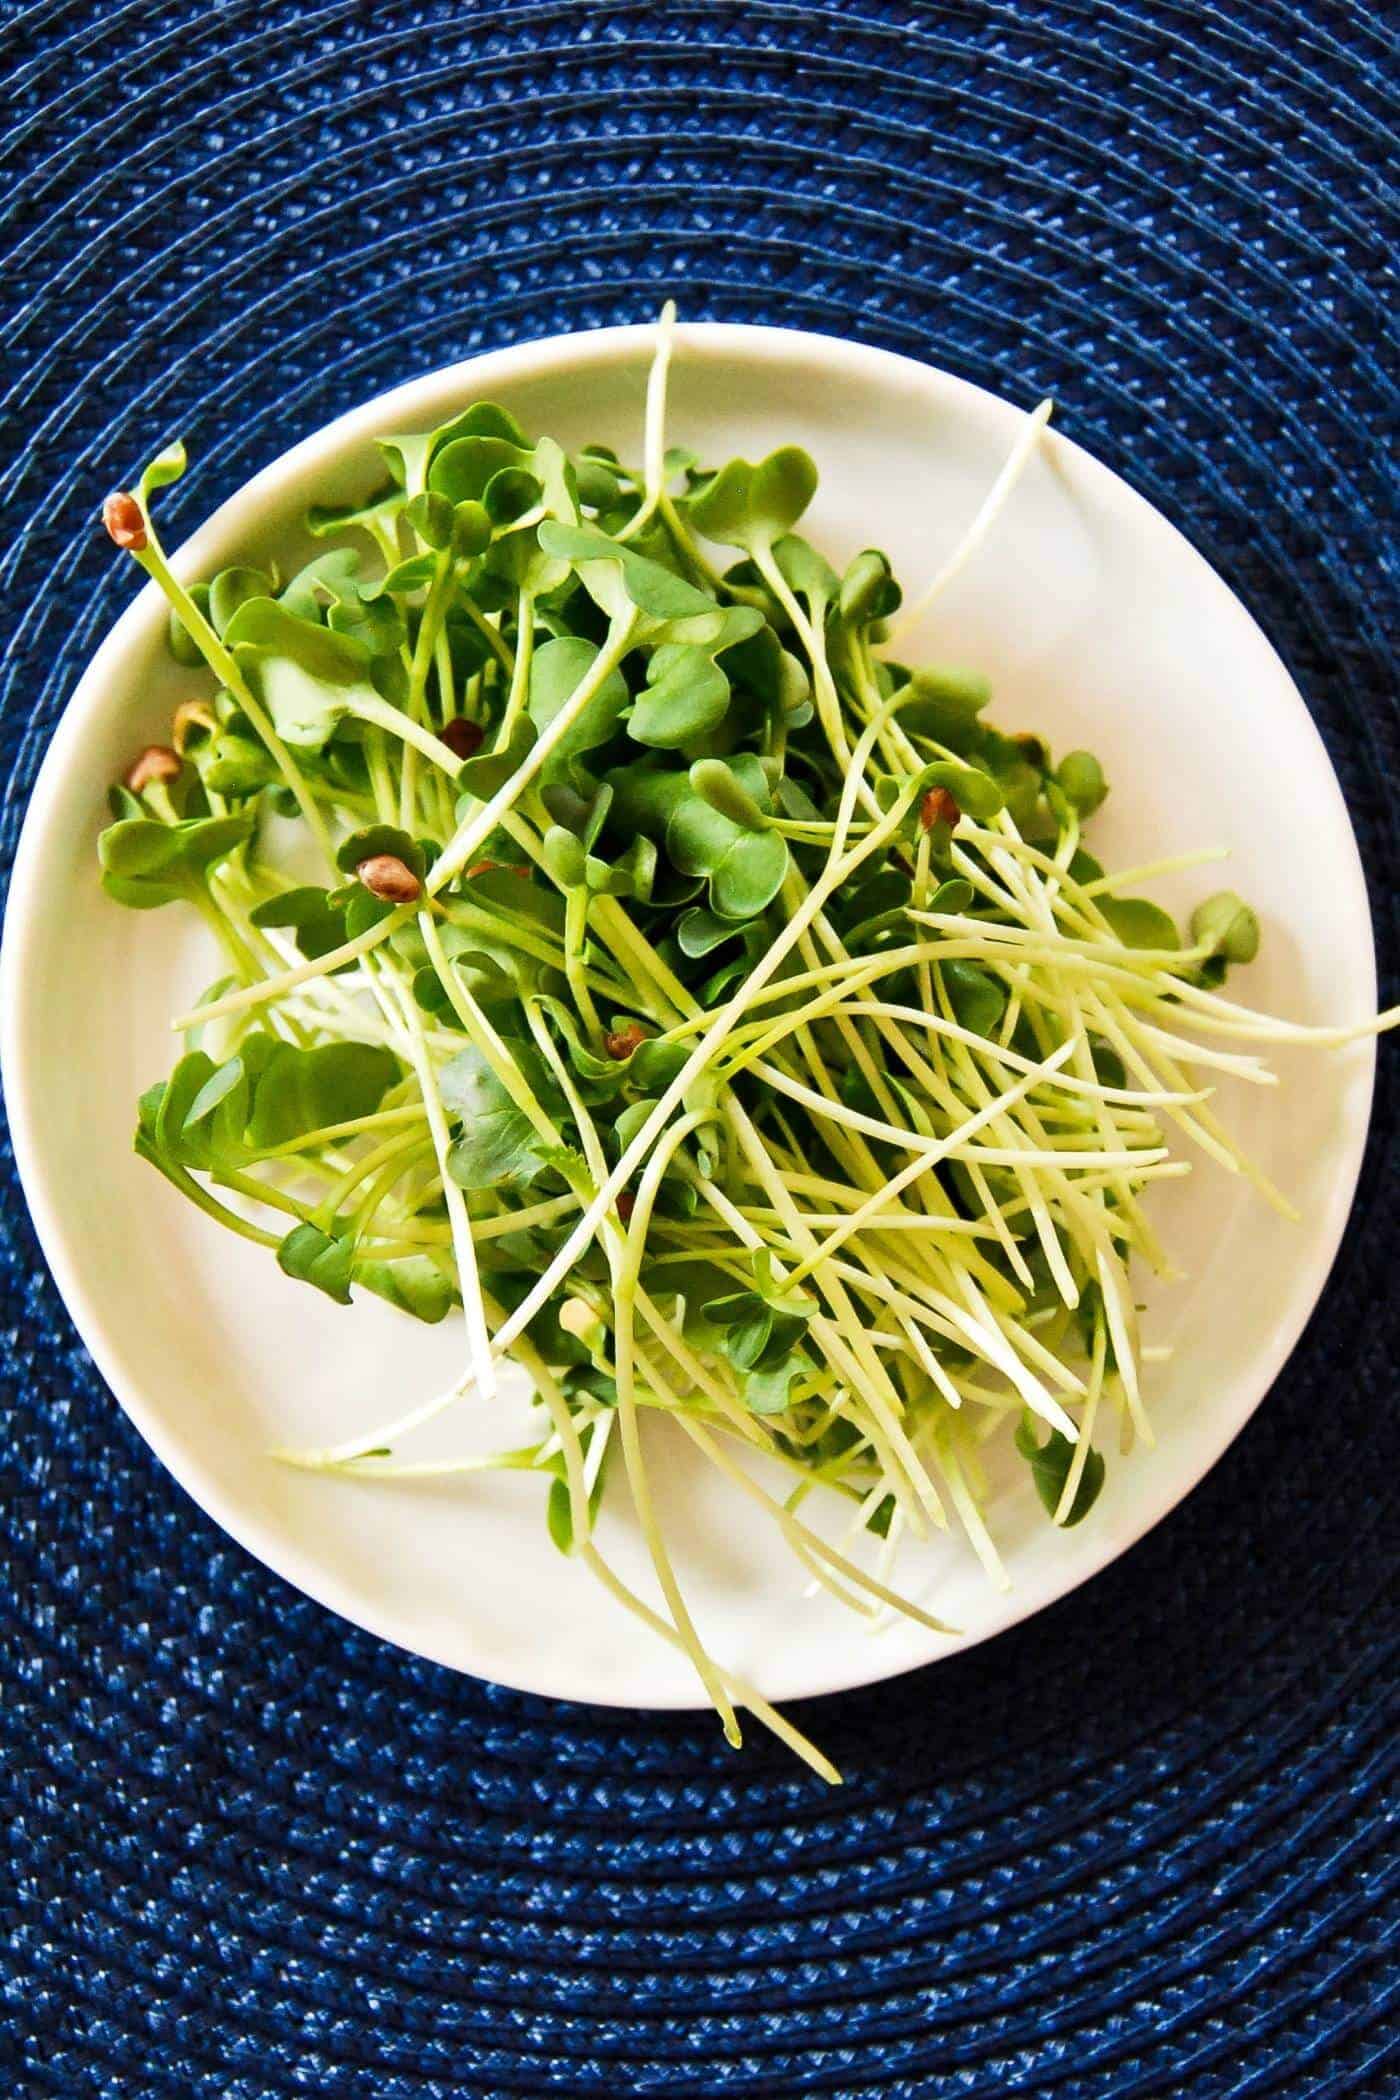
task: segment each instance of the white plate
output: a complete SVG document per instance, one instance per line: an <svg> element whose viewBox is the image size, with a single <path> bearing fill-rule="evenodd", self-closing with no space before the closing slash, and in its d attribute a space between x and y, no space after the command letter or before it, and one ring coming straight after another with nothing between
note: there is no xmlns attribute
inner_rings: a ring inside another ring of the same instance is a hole
<svg viewBox="0 0 1400 2100"><path fill-rule="evenodd" d="M125 613L75 692L38 779L14 871L3 959L3 1058L16 1153L43 1247L77 1327L119 1402L190 1494L240 1542L301 1588L367 1628L441 1662L535 1692L617 1704L680 1708L700 1703L691 1672L547 1543L541 1482L492 1474L433 1488L353 1484L286 1470L263 1457L268 1445L337 1439L391 1415L456 1373L457 1322L429 1331L373 1301L345 1311L281 1276L270 1259L199 1216L130 1152L136 1098L174 1059L166 1021L211 972L178 911L128 913L101 896L93 851L107 784L142 742L160 735L187 678L165 655L163 607L151 587ZM1374 952L1358 855L1336 779L1297 691L1258 628L1186 540L1112 474L1063 437L1049 439L985 547L924 623L923 654L982 667L994 679L996 720L1100 753L1114 789L1091 839L1111 867L1202 844L1232 843L1234 865L1164 886L1178 906L1228 880L1260 908L1266 935L1260 963L1238 980L1257 1004L1298 1019L1360 1020L1375 1006ZM1347 1219L1367 1126L1374 1055L1365 1043L1338 1055L1286 1054L1278 1093L1240 1087L1224 1103L1243 1139L1303 1208L1293 1227L1208 1163L1153 1207L1191 1280L1154 1297L1146 1338L1176 1351L1148 1380L1158 1448L1110 1460L1107 1487L1090 1519L1068 1534L1051 1529L1019 1464L1006 1468L991 1513L1015 1586L999 1594L955 1537L909 1554L903 1579L978 1641L1076 1586L1132 1543L1203 1476L1269 1389L1317 1299ZM799 441L817 457L823 483L806 528L838 563L868 543L885 547L909 589L933 573L958 538L1017 435L1019 411L955 378L870 348L798 333L716 325L681 329L673 374L671 433L711 459ZM239 556L295 552L305 502L353 494L374 479L373 436L436 423L474 398L493 398L570 446L598 438L636 456L651 332L638 327L560 339L493 354L411 383L332 424L255 478L194 536L176 565L192 580ZM683 1446L665 1450L664 1511L696 1618L715 1653L780 1698L832 1691L906 1670L961 1645L903 1624L874 1635L829 1598L810 1600L784 1548ZM478 1450L518 1440L519 1423L463 1403L433 1448ZM638 1538L616 1513L602 1536L622 1573L652 1593Z"/></svg>

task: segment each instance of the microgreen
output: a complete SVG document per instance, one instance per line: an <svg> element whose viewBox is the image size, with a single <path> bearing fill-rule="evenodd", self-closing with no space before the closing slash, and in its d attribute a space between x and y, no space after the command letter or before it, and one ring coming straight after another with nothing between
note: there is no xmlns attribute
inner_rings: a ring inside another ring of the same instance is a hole
<svg viewBox="0 0 1400 2100"><path fill-rule="evenodd" d="M1054 1519L1064 1494L1076 1448L1057 1430L1052 1431L1044 1444L1040 1442L1032 1422L1023 1416L1014 1435L1017 1451L1028 1461L1038 1495L1047 1513ZM1069 1512L1058 1520L1065 1529L1077 1525L1089 1514L1102 1489L1106 1475L1105 1461L1099 1452L1091 1450L1087 1455Z"/></svg>
<svg viewBox="0 0 1400 2100"><path fill-rule="evenodd" d="M1257 915L1232 891L1221 891L1206 900L1194 910L1191 919L1191 938L1229 963L1247 963L1254 960L1259 948L1260 930Z"/></svg>
<svg viewBox="0 0 1400 2100"><path fill-rule="evenodd" d="M440 1086L443 1104L461 1125L446 1164L457 1185L468 1190L529 1187L550 1170L550 1149L537 1124L522 1108L481 1051L472 1047L457 1054L441 1071ZM502 1043L505 1054L546 1114L558 1107L558 1096L529 1042L512 1037Z"/></svg>
<svg viewBox="0 0 1400 2100"><path fill-rule="evenodd" d="M589 672L595 667L599 654L597 645L581 636L559 636L542 644L533 654L529 677L527 709L529 720L539 732L548 727ZM608 673L551 754L540 775L543 786L574 780L576 763L612 738L630 697L626 681L617 669Z"/></svg>
<svg viewBox="0 0 1400 2100"><path fill-rule="evenodd" d="M352 1301L350 1285L354 1271L354 1241L348 1236L330 1234L309 1221L293 1228L278 1247L278 1264L289 1277L308 1283L340 1303L349 1305Z"/></svg>
<svg viewBox="0 0 1400 2100"><path fill-rule="evenodd" d="M542 1408L539 1439L488 1462L539 1474L550 1536L687 1653L733 1735L740 1697L828 1777L821 1754L712 1657L687 1611L649 1485L640 1412L662 1413L776 1522L810 1576L849 1601L939 1624L883 1579L902 1538L952 1521L998 1580L979 1450L992 1433L1017 1451L1053 1521L1091 1522L1107 1464L1090 1440L1102 1415L1126 1444L1150 1432L1138 1334L1138 1276L1168 1268L1147 1214L1154 1180L1190 1170L1175 1144L1245 1173L1285 1208L1212 1110L1211 1083L1268 1079L1257 1048L1276 1026L1220 995L1228 971L1256 955L1258 918L1233 891L1205 898L1190 915L1190 941L1151 899L1123 895L1078 836L1109 790L1097 758L992 726L988 683L977 671L906 663L886 639L902 595L887 554L869 547L839 570L802 534L818 472L799 447L709 464L664 442L672 312L660 326L639 464L597 443L571 455L494 403L472 403L435 431L384 438L373 493L307 519L323 550L284 582L263 548L187 589L164 560L150 504L186 465L177 445L105 506L108 530L167 594L172 654L209 675L116 786L98 852L107 893L138 910L186 902L220 939L217 979L185 1016L185 1052L138 1104L136 1150L205 1214L271 1252L286 1275L345 1305L368 1293L429 1323L461 1310L468 1368L451 1391L364 1439L296 1462L371 1474L418 1427L471 1391L489 1405L503 1354L529 1375ZM620 1585L593 1540L602 1498L628 1493L650 1552L665 1615ZM979 546L1037 440L1049 406L1028 420L1002 476L914 614ZM835 1549L801 1512L815 1491L841 1498L878 1571ZM733 1465L733 1443L789 1473L786 1503Z"/></svg>
<svg viewBox="0 0 1400 2100"><path fill-rule="evenodd" d="M215 868L247 844L253 832L253 817L240 813L221 817L205 816L167 822L141 816L127 816L105 829L98 842L105 891L117 901L142 910L179 900L197 902L208 898L210 877Z"/></svg>
<svg viewBox="0 0 1400 2100"><path fill-rule="evenodd" d="M690 521L704 537L749 551L768 550L797 523L811 502L817 487L817 470L809 455L797 446L783 446L754 465L740 458L729 462L701 483L689 498L687 509Z"/></svg>
<svg viewBox="0 0 1400 2100"><path fill-rule="evenodd" d="M668 856L680 874L707 878L710 909L720 919L743 922L756 917L774 901L790 868L785 840L769 826L773 804L767 777L757 757L741 753L728 760L702 760L690 769L687 789L669 815L664 839Z"/></svg>

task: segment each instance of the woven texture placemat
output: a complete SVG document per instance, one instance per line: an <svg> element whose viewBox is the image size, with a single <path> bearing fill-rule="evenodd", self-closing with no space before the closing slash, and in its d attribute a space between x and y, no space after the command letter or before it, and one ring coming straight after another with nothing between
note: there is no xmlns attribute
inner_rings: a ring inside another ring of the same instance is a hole
<svg viewBox="0 0 1400 2100"><path fill-rule="evenodd" d="M1353 1229L1307 1339L1254 1424L1174 1517L1085 1591L970 1656L803 1713L850 1777L830 1795L761 1738L735 1758L708 1721L555 1706L418 1664L313 1607L227 1542L168 1479L95 1378L40 1261L11 1170L0 1186L0 1654L3 1658L0 2092L120 2100L495 2100L495 2095L1284 2096L1399 2093L1395 1796L1400 1171L1395 1053L1388 1055ZM1386 992L1396 997L1400 847L1394 621L1396 372L1383 303L1398 222L1384 186L1397 67L1379 8L1057 0L668 5L44 0L0 9L3 32L3 845L7 866L37 763L79 669L131 588L93 532L97 499L171 431L184 431L198 464L166 507L176 539L263 461L374 390L485 346L647 315L673 290L687 313L848 333L938 363L1024 403L1053 390L1063 425L1177 520L1246 601L1295 672L1343 779L1369 872Z"/></svg>

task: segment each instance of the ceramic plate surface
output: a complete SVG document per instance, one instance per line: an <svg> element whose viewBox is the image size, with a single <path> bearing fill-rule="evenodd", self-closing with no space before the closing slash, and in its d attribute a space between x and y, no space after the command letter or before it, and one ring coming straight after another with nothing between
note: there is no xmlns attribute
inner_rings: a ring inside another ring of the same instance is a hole
<svg viewBox="0 0 1400 2100"><path fill-rule="evenodd" d="M200 1217L130 1151L136 1096L174 1061L168 1021L212 975L210 955L175 911L128 913L102 897L93 853L107 785L142 743L160 736L189 679L164 652L164 608L151 587L125 613L77 689L39 775L14 872L3 957L3 1063L17 1157L45 1252L78 1328L123 1408L193 1497L245 1546L301 1588L371 1630L449 1665L543 1694L644 1707L700 1704L690 1670L549 1545L540 1481L496 1474L425 1487L322 1479L268 1462L269 1445L336 1440L401 1411L457 1374L459 1323L427 1330L373 1300L346 1311L281 1276L269 1258ZM994 680L993 718L1100 754L1114 790L1090 841L1111 868L1204 844L1230 843L1233 862L1155 888L1178 909L1226 880L1257 905L1266 931L1260 962L1236 981L1251 1002L1296 1019L1358 1020L1374 1009L1371 931L1356 848L1336 779L1296 688L1256 625L1184 538L1123 483L1063 437L1049 438L982 551L930 613L909 654L979 667ZM1278 1089L1222 1088L1233 1127L1304 1213L1292 1226L1211 1165L1157 1192L1153 1213L1188 1280L1152 1293L1145 1338L1174 1352L1147 1375L1157 1448L1110 1460L1106 1490L1088 1521L1068 1534L1052 1530L1019 1463L998 1471L990 1518L1014 1582L999 1594L955 1536L909 1551L903 1582L977 1641L1078 1585L1132 1543L1202 1477L1267 1392L1316 1302L1348 1216L1368 1120L1374 1052L1364 1043L1339 1054L1280 1053ZM939 569L1016 440L1021 412L959 380L877 350L792 332L714 325L679 331L669 433L711 460L799 441L818 460L823 484L804 529L839 564L866 544L885 548L909 591ZM238 557L308 552L297 523L308 501L346 499L377 479L374 436L433 425L475 398L491 398L570 447L595 439L637 456L651 331L621 328L498 352L411 383L329 426L254 479L194 536L176 564L191 581ZM874 1635L830 1598L808 1599L790 1557L744 1502L653 1423L662 1512L696 1618L714 1652L778 1698L830 1691L896 1673L960 1645L901 1624ZM523 1392L490 1415L466 1401L420 1447L424 1457L518 1443L528 1416ZM639 1538L621 1510L604 1514L601 1542L626 1578L653 1593Z"/></svg>

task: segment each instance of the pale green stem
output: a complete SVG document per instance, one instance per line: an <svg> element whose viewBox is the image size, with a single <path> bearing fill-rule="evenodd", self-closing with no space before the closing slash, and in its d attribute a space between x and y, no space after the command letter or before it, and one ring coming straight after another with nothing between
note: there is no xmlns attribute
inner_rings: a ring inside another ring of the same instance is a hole
<svg viewBox="0 0 1400 2100"><path fill-rule="evenodd" d="M326 824L306 782L257 697L253 694L234 655L228 650L193 598L174 574L148 521L148 545L134 557L158 585L218 680L234 694L252 726L265 745L327 862L333 864L334 857Z"/></svg>
<svg viewBox="0 0 1400 2100"><path fill-rule="evenodd" d="M435 895L468 865L476 851L539 773L548 757L626 654L636 623L636 613L629 608L627 615L615 623L588 672L537 739L514 773L489 800L463 822L431 872L428 888Z"/></svg>

